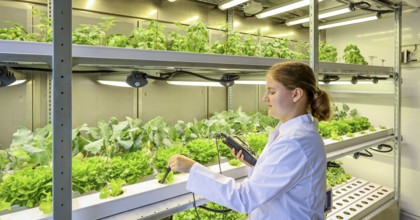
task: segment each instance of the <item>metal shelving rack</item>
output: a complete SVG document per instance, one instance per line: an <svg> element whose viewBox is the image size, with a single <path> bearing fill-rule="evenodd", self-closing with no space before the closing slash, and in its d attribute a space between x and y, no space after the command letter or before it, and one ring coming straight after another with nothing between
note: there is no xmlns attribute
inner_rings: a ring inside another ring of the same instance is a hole
<svg viewBox="0 0 420 220"><path fill-rule="evenodd" d="M52 217L44 216L45 219L71 219L75 212L72 208L72 200L69 174L71 174L71 154L59 147L61 143L67 143L71 135L71 83L71 72L76 69L117 67L122 68L133 68L137 67L155 69L171 67L222 71L220 68L238 71L238 73L263 72L273 64L285 60L281 59L254 57L245 57L165 51L153 51L132 49L95 47L74 45L70 46L71 23L65 20L71 15L71 4L63 4L56 0L52 2L58 7L53 7L54 39L65 39L60 42L56 41L52 44L44 43L5 41L0 41L0 61L10 65L31 66L51 68L53 72L53 113L52 120L54 124L53 131L53 150L54 164L65 164L65 166L53 166L54 176L53 182L54 188L54 211ZM366 139L357 139L357 143L347 142L340 144L332 144L334 149L328 152L327 156L329 160L335 159L358 151L377 144L392 141L394 142L394 194L389 197L388 201L372 210L365 218L371 217L399 201L400 193L400 181L401 99L401 69L400 65L401 33L401 6L395 9L395 63L394 68L388 67L352 65L346 64L317 62L313 58L308 62L319 73L324 73L384 75L392 75L395 83L395 100L394 129L384 131L379 135ZM146 218L162 217L193 207L187 194L176 194L162 200L152 202L141 207L130 207L138 212L150 213ZM311 0L311 22L317 12L316 0ZM312 31L310 42L314 44L317 40L318 31ZM317 47L311 47L311 57L317 57ZM108 213L109 218L115 214L129 210L122 208L114 213ZM243 170L237 173L235 177L240 178L246 175ZM163 204L175 204L175 207L162 207ZM152 213L144 210L162 210L158 213ZM200 198L197 203L206 203L204 199ZM313 24L310 28L316 30L317 24ZM7 219L3 215L0 219ZM125 206L120 204L117 208ZM162 192L156 191L156 195Z"/></svg>

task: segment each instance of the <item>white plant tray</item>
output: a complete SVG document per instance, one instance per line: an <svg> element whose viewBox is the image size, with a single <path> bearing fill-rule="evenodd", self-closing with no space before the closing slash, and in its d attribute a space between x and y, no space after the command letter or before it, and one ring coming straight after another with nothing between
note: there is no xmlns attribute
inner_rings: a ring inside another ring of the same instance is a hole
<svg viewBox="0 0 420 220"><path fill-rule="evenodd" d="M186 189L186 183L188 178L188 174L178 174L174 176L174 182L169 185L160 184L157 179L154 179L123 187L124 193L117 197L102 199L99 198L99 193L95 193L75 198L72 201L72 219L85 220L99 219L125 212L130 210L137 209L144 207L174 198L180 198L180 201L172 202L177 207L176 202L184 202L185 198L181 196L191 194ZM41 219L53 219L51 215L44 215L37 206L36 208L27 209L7 214L0 216L0 220L32 219L30 220ZM236 167L229 165L227 162L220 164L224 175L229 176L236 179L244 177L248 174L246 165ZM208 167L215 172L219 172L218 164ZM164 210L171 208L172 207L165 207Z"/></svg>
<svg viewBox="0 0 420 220"><path fill-rule="evenodd" d="M340 136L344 139L339 141L330 139L324 139L325 149L327 156L327 160L333 160L349 154L355 152L359 151L363 149L389 141L394 140L393 132L392 128L388 129L384 129L376 128L376 131L366 131L362 134L362 132L354 133L354 137L347 137L346 135Z"/></svg>
<svg viewBox="0 0 420 220"><path fill-rule="evenodd" d="M337 188L333 190L334 195L333 198L333 207L331 212L327 216L327 220L355 219L360 219L365 216L366 216L379 207L393 199L394 193L392 189L373 183L360 179L356 179L352 181ZM341 193L336 194L337 191Z"/></svg>

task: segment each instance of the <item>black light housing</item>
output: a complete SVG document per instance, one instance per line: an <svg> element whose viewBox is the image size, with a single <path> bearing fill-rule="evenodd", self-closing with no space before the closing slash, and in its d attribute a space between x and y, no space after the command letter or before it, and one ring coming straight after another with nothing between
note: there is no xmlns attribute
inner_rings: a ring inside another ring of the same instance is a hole
<svg viewBox="0 0 420 220"><path fill-rule="evenodd" d="M11 71L8 67L2 66L0 66L0 87L6 87L15 82L16 80L15 76L12 70Z"/></svg>
<svg viewBox="0 0 420 220"><path fill-rule="evenodd" d="M137 88L143 87L143 86L147 85L148 81L147 80L147 74L143 72L139 71L132 71L130 75L128 75L126 79L126 83L132 87Z"/></svg>
<svg viewBox="0 0 420 220"><path fill-rule="evenodd" d="M358 81L358 77L357 76L353 76L351 79L351 83L353 84L357 84Z"/></svg>
<svg viewBox="0 0 420 220"><path fill-rule="evenodd" d="M321 81L326 84L329 84L331 82L340 80L340 76L336 75L331 75L327 74L323 76L322 80L318 80Z"/></svg>
<svg viewBox="0 0 420 220"><path fill-rule="evenodd" d="M220 84L226 87L230 87L230 86L234 85L234 80L238 80L240 77L239 75L235 74L223 74L220 81Z"/></svg>

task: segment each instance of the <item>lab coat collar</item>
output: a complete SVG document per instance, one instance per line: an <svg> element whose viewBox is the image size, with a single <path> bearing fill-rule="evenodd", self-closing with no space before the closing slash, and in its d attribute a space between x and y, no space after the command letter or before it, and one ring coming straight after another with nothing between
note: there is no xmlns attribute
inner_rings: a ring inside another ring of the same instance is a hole
<svg viewBox="0 0 420 220"><path fill-rule="evenodd" d="M305 115L301 115L289 120L282 124L279 123L279 133L281 133L287 130L289 130L289 128L297 124L306 123L313 123L312 119L310 115L311 114L303 114Z"/></svg>

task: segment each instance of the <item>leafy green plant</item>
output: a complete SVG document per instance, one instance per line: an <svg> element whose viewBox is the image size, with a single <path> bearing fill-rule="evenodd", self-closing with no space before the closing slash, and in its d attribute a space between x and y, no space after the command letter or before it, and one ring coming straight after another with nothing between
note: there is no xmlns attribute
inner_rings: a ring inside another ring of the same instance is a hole
<svg viewBox="0 0 420 220"><path fill-rule="evenodd" d="M230 159L228 162L230 165L235 166L239 166L243 163L241 161L236 158L232 158L234 159Z"/></svg>
<svg viewBox="0 0 420 220"><path fill-rule="evenodd" d="M172 146L168 147L158 147L153 160L153 164L156 169L160 172L164 172L165 171L167 167L168 159L173 155L177 154L181 154L188 155L189 153L188 149L186 147L182 146Z"/></svg>
<svg viewBox="0 0 420 220"><path fill-rule="evenodd" d="M72 164L72 187L73 191L79 192L81 194L94 190L99 190L104 187L107 183L107 162L103 158L97 157L87 157L81 160L77 159L73 159Z"/></svg>
<svg viewBox="0 0 420 220"><path fill-rule="evenodd" d="M13 169L16 170L21 169L27 167L34 167L40 165L45 165L50 166L52 162L52 125L48 125L43 128L36 129L33 133L28 129L23 127L19 128L13 135L13 139L9 149L10 154L12 155L11 160L13 164Z"/></svg>
<svg viewBox="0 0 420 220"><path fill-rule="evenodd" d="M348 133L353 133L358 132L369 129L372 126L368 118L362 116L358 116L358 113L356 109L350 110L350 106L343 104L341 109L337 106L333 104L333 119L330 121L323 121L318 123L319 132L323 138L330 138L334 140L342 140L341 135L345 135L349 136Z"/></svg>
<svg viewBox="0 0 420 220"><path fill-rule="evenodd" d="M292 59L294 55L294 52L288 48L288 39L286 38L277 38L272 41L268 41L263 44L263 50L262 55L265 57L279 58Z"/></svg>
<svg viewBox="0 0 420 220"><path fill-rule="evenodd" d="M211 47L209 43L209 33L206 26L201 22L195 22L188 27L186 31L185 39L186 47L186 51L191 52L203 53L207 53L211 51Z"/></svg>
<svg viewBox="0 0 420 220"><path fill-rule="evenodd" d="M324 43L321 42L319 48L319 61L336 62L337 62L337 49L333 45Z"/></svg>
<svg viewBox="0 0 420 220"><path fill-rule="evenodd" d="M100 199L104 199L110 197L110 196L115 197L122 194L123 192L122 186L127 183L123 180L119 179L112 179L108 184L108 185L103 188L100 192Z"/></svg>
<svg viewBox="0 0 420 220"><path fill-rule="evenodd" d="M31 208L39 205L40 201L48 197L52 192L52 172L51 167L42 166L35 169L29 168L25 168L20 170L14 171L13 175L7 175L3 177L3 180L0 184L0 210L11 209L11 205L16 205L25 206Z"/></svg>
<svg viewBox="0 0 420 220"><path fill-rule="evenodd" d="M186 29L181 23L176 23L177 29L177 31L175 32L173 31L169 33L169 36L167 36L167 42L166 40L167 46L167 50L176 51L187 51L186 45L187 47L186 39L185 35Z"/></svg>
<svg viewBox="0 0 420 220"><path fill-rule="evenodd" d="M15 22L9 21L3 21L13 27L5 28L0 28L0 40L9 40L28 41L36 41L35 34L29 34L27 30L21 25Z"/></svg>
<svg viewBox="0 0 420 220"><path fill-rule="evenodd" d="M295 52L294 57L294 59L305 60L309 60L310 53L309 50L309 43L307 42L299 41L294 45L293 50Z"/></svg>
<svg viewBox="0 0 420 220"><path fill-rule="evenodd" d="M213 212L202 209L197 210L201 219L206 220L220 220L224 219L229 220L237 220L244 219L246 218L246 214L240 213L235 211L231 211L225 214L225 215L218 213ZM197 215L194 209L191 209L186 211L175 214L173 217L174 220L184 220L191 219L189 220L197 219ZM206 203L206 207L217 210L225 210L226 208L218 204L213 202Z"/></svg>
<svg viewBox="0 0 420 220"><path fill-rule="evenodd" d="M114 34L107 37L107 43L106 45L110 47L132 47L129 43L129 39L126 35L120 34Z"/></svg>
<svg viewBox="0 0 420 220"><path fill-rule="evenodd" d="M46 215L51 214L53 210L52 200L53 200L52 196L52 192L48 192L47 194L46 192L46 197L42 198L39 206L39 210L40 210Z"/></svg>
<svg viewBox="0 0 420 220"><path fill-rule="evenodd" d="M110 28L115 25L116 20L112 17L104 17L101 22L100 22L96 25L82 24L73 31L72 36L72 43L74 44L89 45L106 45L106 39Z"/></svg>
<svg viewBox="0 0 420 220"><path fill-rule="evenodd" d="M243 45L243 55L250 56L255 56L259 55L259 44L258 40L255 39L252 35L248 34L243 38L245 39Z"/></svg>
<svg viewBox="0 0 420 220"><path fill-rule="evenodd" d="M217 157L217 152L216 148L215 143L213 140L209 139L195 139L187 144L186 146L190 153L189 152L189 157L194 160L202 164L207 164L207 163L216 161Z"/></svg>
<svg viewBox="0 0 420 220"><path fill-rule="evenodd" d="M266 133L248 133L246 136L246 141L249 145L250 148L258 155L262 154L261 153L268 141L268 134Z"/></svg>
<svg viewBox="0 0 420 220"><path fill-rule="evenodd" d="M142 178L153 173L152 167L150 166L149 159L144 152L140 151L134 151L136 152L125 153L119 156L115 156L111 159L110 164L107 171L107 179L109 180L116 179L120 179L124 181L128 184L138 183Z"/></svg>
<svg viewBox="0 0 420 220"><path fill-rule="evenodd" d="M327 175L326 173L327 181L327 185L331 187L333 187L347 182L347 180L351 178L351 175L347 173L346 172L341 161L337 160L336 159L335 163L339 165L339 167L329 167L327 170Z"/></svg>
<svg viewBox="0 0 420 220"><path fill-rule="evenodd" d="M343 57L345 61L345 63L350 64L357 64L366 65L368 64L365 60L363 56L362 56L359 48L354 44L350 44L346 46L344 50L344 54Z"/></svg>
<svg viewBox="0 0 420 220"><path fill-rule="evenodd" d="M163 32L163 26L159 25L160 24L156 21L153 20L149 22L148 28L142 28L140 27L135 29L131 32L130 39L130 43L132 47L140 49L166 50L166 37Z"/></svg>
<svg viewBox="0 0 420 220"><path fill-rule="evenodd" d="M35 25L36 32L35 35L38 39L39 42L52 42L52 23L51 18L46 15L47 14L36 9L33 9L32 14L34 18L39 18L40 22L39 24Z"/></svg>

